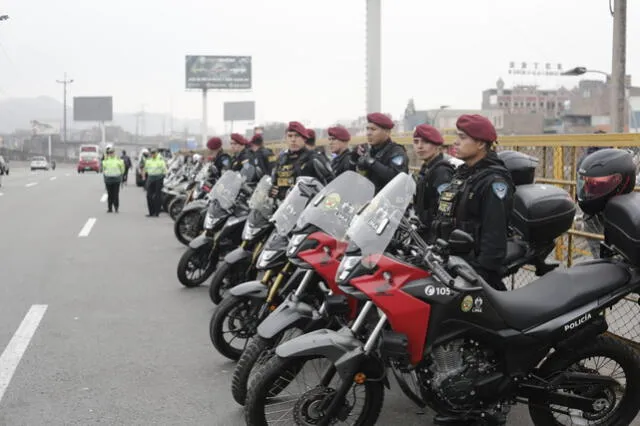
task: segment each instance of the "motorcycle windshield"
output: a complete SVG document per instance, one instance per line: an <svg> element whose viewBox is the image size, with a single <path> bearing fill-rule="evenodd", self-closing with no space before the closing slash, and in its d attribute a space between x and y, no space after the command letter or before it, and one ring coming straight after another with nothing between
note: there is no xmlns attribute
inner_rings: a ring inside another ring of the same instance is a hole
<svg viewBox="0 0 640 426"><path fill-rule="evenodd" d="M232 171L226 171L215 184L211 191L211 199L217 201L222 209L229 209L233 207L242 184L242 178L240 173Z"/></svg>
<svg viewBox="0 0 640 426"><path fill-rule="evenodd" d="M323 187L316 179L306 178L299 178L295 185L273 215L272 217L277 233L282 236L286 236L295 226L297 220L306 207L311 198L305 190L300 186L309 184L314 185L318 188Z"/></svg>
<svg viewBox="0 0 640 426"><path fill-rule="evenodd" d="M314 225L324 232L339 240L344 239L348 228L354 217L361 207L372 199L375 193L375 188L372 182L360 174L353 171L348 171L341 174L320 191L309 204L298 219L297 226L301 228L309 224Z"/></svg>
<svg viewBox="0 0 640 426"><path fill-rule="evenodd" d="M357 245L362 253L362 262L364 266L369 267L375 266L389 244L398 228L408 206L412 202L416 186L414 179L406 173L400 173L377 194L360 214L356 215L346 233L348 239Z"/></svg>
<svg viewBox="0 0 640 426"><path fill-rule="evenodd" d="M271 176L263 176L256 186L256 187L248 203L249 208L257 212L265 218L269 218L273 212L274 200L269 195L272 184Z"/></svg>

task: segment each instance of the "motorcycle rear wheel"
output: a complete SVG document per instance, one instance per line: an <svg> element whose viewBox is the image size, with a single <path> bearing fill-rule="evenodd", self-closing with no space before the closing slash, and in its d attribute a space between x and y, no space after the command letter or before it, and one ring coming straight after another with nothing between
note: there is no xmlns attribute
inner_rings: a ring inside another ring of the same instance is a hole
<svg viewBox="0 0 640 426"><path fill-rule="evenodd" d="M610 399L614 397L615 392L607 388L602 394L602 404L605 404L601 414L582 413L581 421L597 421L599 426L629 425L637 415L640 409L640 355L632 347L613 337L601 335L587 342L583 345L572 347L570 351L562 351L554 353L541 366L538 376L544 378L553 376L574 368L577 364L590 358L605 357L621 366L626 380L625 393L619 401L616 396L612 405ZM566 414L552 412L542 396L539 400L532 398L529 402L529 411L531 419L536 426L552 426L565 424L558 421L555 416L566 416ZM588 386L585 392L594 392ZM572 388L572 392L577 392L580 388ZM567 406L559 408L567 411ZM570 417L570 424L574 424ZM588 373L593 374L590 368ZM603 367L610 364L606 363Z"/></svg>

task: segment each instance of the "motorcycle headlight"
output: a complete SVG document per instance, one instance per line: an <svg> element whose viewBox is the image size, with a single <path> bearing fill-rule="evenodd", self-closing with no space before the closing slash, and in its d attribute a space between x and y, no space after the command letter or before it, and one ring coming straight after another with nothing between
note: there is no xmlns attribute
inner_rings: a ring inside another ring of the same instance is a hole
<svg viewBox="0 0 640 426"><path fill-rule="evenodd" d="M275 250L263 250L259 256L257 264L258 268L265 268L268 264L275 256L278 252Z"/></svg>
<svg viewBox="0 0 640 426"><path fill-rule="evenodd" d="M260 232L261 228L257 227L255 227L247 223L243 230L242 237L243 240L251 240Z"/></svg>
<svg viewBox="0 0 640 426"><path fill-rule="evenodd" d="M209 213L207 211L204 222L204 229L209 230L213 229L214 224L214 220L213 216Z"/></svg>
<svg viewBox="0 0 640 426"><path fill-rule="evenodd" d="M336 274L338 278L337 281L344 281L350 274L353 270L359 263L361 260L361 256L345 256L342 260L339 266Z"/></svg>
<svg viewBox="0 0 640 426"><path fill-rule="evenodd" d="M287 251L287 255L290 256L294 254L298 249L298 248L302 242L306 239L307 235L305 234L296 234L294 235L293 235L288 244Z"/></svg>

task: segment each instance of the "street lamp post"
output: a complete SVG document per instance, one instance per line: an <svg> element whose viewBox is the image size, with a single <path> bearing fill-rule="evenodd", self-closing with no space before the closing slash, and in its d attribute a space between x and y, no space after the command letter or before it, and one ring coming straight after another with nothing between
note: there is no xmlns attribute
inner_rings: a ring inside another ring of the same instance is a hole
<svg viewBox="0 0 640 426"><path fill-rule="evenodd" d="M435 127L440 127L438 126L437 125L437 118L441 111L450 107L449 105L441 105L435 115L432 121L432 125Z"/></svg>
<svg viewBox="0 0 640 426"><path fill-rule="evenodd" d="M631 107L628 99L625 81L623 81L623 90L621 99L618 95L615 87L611 87L612 95L610 99L610 119L611 129L613 133L620 133L624 132L624 109L625 103L628 104L629 109L631 112ZM606 77L607 82L610 86L613 80L611 75L609 73L602 71L589 69L585 67L576 67L561 74L565 76L579 76L588 73L593 73L600 74Z"/></svg>
<svg viewBox="0 0 640 426"><path fill-rule="evenodd" d="M64 156L66 159L67 149L66 145L67 139L67 86L75 81L72 79L67 79L67 75L68 74L64 73L64 80L56 80L56 82L63 85L63 140L65 152Z"/></svg>

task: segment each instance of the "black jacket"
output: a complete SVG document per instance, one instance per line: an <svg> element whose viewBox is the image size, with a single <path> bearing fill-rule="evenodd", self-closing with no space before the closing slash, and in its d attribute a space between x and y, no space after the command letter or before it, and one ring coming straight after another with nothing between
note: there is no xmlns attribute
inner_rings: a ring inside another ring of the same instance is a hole
<svg viewBox="0 0 640 426"><path fill-rule="evenodd" d="M348 148L347 150L333 158L331 164L335 176L338 176L344 172L349 170L354 171L356 170L356 163L352 160L353 154Z"/></svg>
<svg viewBox="0 0 640 426"><path fill-rule="evenodd" d="M332 180L334 176L331 170L327 170L323 161L316 157L318 154L304 147L295 153L287 151L283 152L280 156L277 164L272 173L273 185L278 187L278 199L284 199L288 190L295 185L297 177L306 176L315 178L325 185Z"/></svg>
<svg viewBox="0 0 640 426"><path fill-rule="evenodd" d="M414 206L417 214L423 226L423 234L428 242L434 242L432 233L428 232L431 224L437 213L440 192L450 183L455 170L453 166L444 155L441 153L428 162L425 162L416 176L416 194L414 200Z"/></svg>
<svg viewBox="0 0 640 426"><path fill-rule="evenodd" d="M405 148L389 139L385 142L377 146L371 146L368 153L364 156L370 160L362 162L363 158L359 159L357 169L374 184L376 193L378 192L399 173L403 172L408 173L409 160Z"/></svg>
<svg viewBox="0 0 640 426"><path fill-rule="evenodd" d="M254 161L255 165L261 169L265 175L271 175L276 163L276 157L272 150L264 147L260 147L257 151L254 152Z"/></svg>

